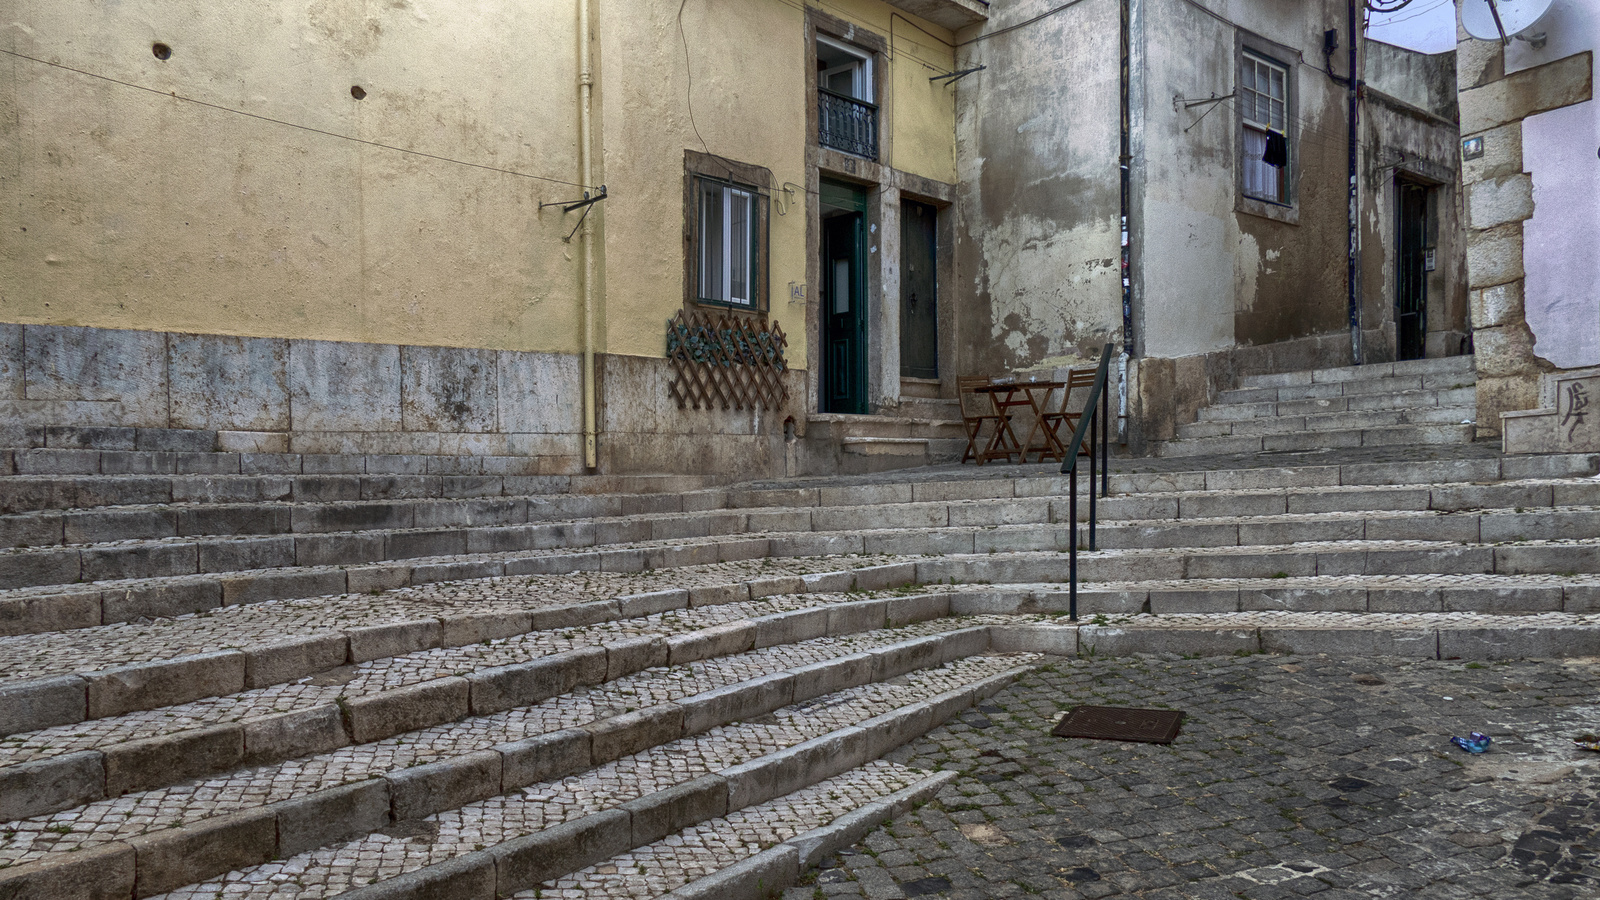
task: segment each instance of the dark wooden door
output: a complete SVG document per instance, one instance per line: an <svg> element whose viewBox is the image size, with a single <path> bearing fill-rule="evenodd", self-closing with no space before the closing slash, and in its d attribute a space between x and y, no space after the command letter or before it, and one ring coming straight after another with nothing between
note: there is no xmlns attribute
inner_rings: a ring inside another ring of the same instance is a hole
<svg viewBox="0 0 1600 900"><path fill-rule="evenodd" d="M1397 183L1399 197L1396 306L1397 358L1401 360L1419 359L1425 357L1427 285L1426 261L1428 186L1401 181Z"/></svg>
<svg viewBox="0 0 1600 900"><path fill-rule="evenodd" d="M935 207L911 200L904 200L901 213L900 330L901 376L917 378L938 378L937 331L937 211Z"/></svg>
<svg viewBox="0 0 1600 900"><path fill-rule="evenodd" d="M866 413L865 215L859 211L829 216L823 221L822 292L824 331L824 349L822 397L825 412L859 414Z"/></svg>

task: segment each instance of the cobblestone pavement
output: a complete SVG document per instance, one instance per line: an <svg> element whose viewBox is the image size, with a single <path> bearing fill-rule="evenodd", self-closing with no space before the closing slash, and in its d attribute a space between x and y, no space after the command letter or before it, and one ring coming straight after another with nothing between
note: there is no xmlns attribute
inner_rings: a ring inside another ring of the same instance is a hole
<svg viewBox="0 0 1600 900"><path fill-rule="evenodd" d="M1600 896L1600 755L1573 749L1570 737L1600 729L1600 666L1595 659L1486 663L1257 656L1192 660L1169 657L1058 661L887 758L920 769L954 769L961 773L934 801L878 830L785 893L785 900L840 897L1043 898L1139 897L1143 900L1412 897L1571 900ZM1077 704L1180 708L1188 714L1181 734L1171 746L1055 738L1048 732L1063 710ZM1490 752L1474 758L1447 742L1476 729L1494 737Z"/></svg>

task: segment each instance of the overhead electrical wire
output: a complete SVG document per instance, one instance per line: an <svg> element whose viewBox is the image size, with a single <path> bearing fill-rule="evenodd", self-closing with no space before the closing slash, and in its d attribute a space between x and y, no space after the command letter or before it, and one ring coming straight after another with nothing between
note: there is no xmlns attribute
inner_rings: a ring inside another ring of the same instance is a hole
<svg viewBox="0 0 1600 900"><path fill-rule="evenodd" d="M1368 22L1367 28L1385 27L1403 22L1409 21L1426 15L1434 10L1447 5L1451 5L1454 0L1437 0L1437 2L1415 11L1408 15L1384 20L1380 22ZM1374 12L1396 12L1408 5L1413 0L1406 0L1406 4L1390 9L1379 9L1369 6Z"/></svg>
<svg viewBox="0 0 1600 900"><path fill-rule="evenodd" d="M556 184L591 190L599 190L595 186L468 161L370 140L258 114L119 79L0 47L0 53L126 87L144 91L165 98L178 100L219 111L351 142L463 166Z"/></svg>

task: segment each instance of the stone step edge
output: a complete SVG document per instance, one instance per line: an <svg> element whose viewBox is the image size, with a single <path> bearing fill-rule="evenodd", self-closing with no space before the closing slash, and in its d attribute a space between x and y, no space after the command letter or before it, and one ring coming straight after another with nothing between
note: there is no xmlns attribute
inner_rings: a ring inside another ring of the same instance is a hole
<svg viewBox="0 0 1600 900"><path fill-rule="evenodd" d="M870 802L823 825L800 834L716 872L683 885L660 896L659 900L765 900L773 894L797 883L809 870L818 866L830 856L862 840L875 828L900 817L933 798L959 774L953 771L938 771L903 789Z"/></svg>
<svg viewBox="0 0 1600 900"><path fill-rule="evenodd" d="M1086 615L1103 614L1121 615L1142 613L1154 615L1284 612L1413 613L1519 615L1600 613L1600 583L1573 585L1490 585L1484 586L1432 584L1366 586L1359 584L1329 585L1293 583L1298 579L1239 579L1253 584L1238 587L1148 588L1079 584L1079 611ZM1066 613L1070 602L1065 586L1049 590L954 591L948 594L950 615L1046 615ZM1317 606L1317 596L1333 595L1335 599ZM1488 603L1475 598L1492 595ZM1246 600L1246 595L1259 595L1259 599Z"/></svg>
<svg viewBox="0 0 1600 900"><path fill-rule="evenodd" d="M696 805L688 796L659 803L653 799L674 789L634 802L632 829L622 828L624 817L608 811L410 873L341 895L342 900L429 900L447 896L455 900L492 900L506 897L582 869L700 823L783 796L856 768L944 723L960 711L989 698L1034 667L1024 665L1006 671L722 771L708 778L727 779L725 794L716 781L710 782L710 796ZM651 827L641 833L636 823L641 810L649 810ZM661 815L668 802L677 814Z"/></svg>
<svg viewBox="0 0 1600 900"><path fill-rule="evenodd" d="M1463 544L1453 541L1409 541L1403 546L1387 546L1391 541L1325 541L1326 546L1228 546L1224 548L1173 548L1086 552L1080 560L1080 583L1217 577L1195 569L1195 565L1228 565L1234 569L1258 564L1259 572L1226 575L1239 578L1268 578L1277 575L1404 575L1384 570L1417 566L1411 560L1421 559L1436 573L1521 575L1528 573L1594 572L1600 569L1600 543L1558 544L1553 543ZM760 580L769 593L803 593L791 588L796 577L807 589L829 593L943 583L1032 583L1065 580L1063 549L1012 548L1017 552L1037 552L1037 559L994 558L998 554L963 554L814 575ZM44 709L82 709L82 717L91 711L86 682L72 675L39 680L26 693L0 688L0 709L14 709L10 716L32 725L26 731L79 721ZM599 563L604 552L537 558L546 572L568 572L574 558ZM215 654L237 668L240 684L245 685L246 658L259 651L223 650ZM288 667L284 671L297 671L293 646L258 665ZM727 590L736 602L752 598L754 581L743 581ZM465 567L439 567L459 578L486 577L504 572L473 572ZM483 633L484 621L471 621L475 642L497 634ZM1054 568L1048 578L1027 570L1036 561ZM178 695L157 705L195 699ZM1321 572L1323 556L1330 561L1330 572ZM1173 549L1207 549L1211 552L1177 552ZM818 556L818 552L795 552L794 556ZM772 555L764 537L757 542ZM83 691L82 707L73 695ZM715 550L721 544L697 544ZM0 730L14 728L0 720Z"/></svg>
<svg viewBox="0 0 1600 900"><path fill-rule="evenodd" d="M902 587L912 580L915 570L908 562L794 576L776 576L727 584L649 592L515 613L463 614L369 626L242 650L222 650L107 668L90 673L65 674L0 682L0 736L145 710L287 682L342 666L432 649L457 647L546 630L576 627L682 609L750 601L783 594L845 593ZM902 608L914 598L894 598Z"/></svg>
<svg viewBox="0 0 1600 900"><path fill-rule="evenodd" d="M1261 487L1374 486L1401 484L1434 484L1455 479L1472 482L1593 475L1600 464L1600 453L1567 453L1450 460L1427 460L1396 463L1370 463L1112 474L1117 493L1138 493L1150 490L1236 490L1240 479L1258 481L1277 473L1282 481ZM1065 494L1068 478L1056 475L1032 475L1023 477L954 479L855 485L847 481L816 485L798 483L791 487L732 486L665 496L694 497L704 501L689 509L679 499L679 513L711 510L876 505L887 503L952 501L968 499L1024 499ZM648 494L545 495L518 494L503 497L362 499L318 502L401 502L557 498L563 503L574 503L576 498L651 498L655 507L664 495ZM1424 472L1412 481L1372 480L1362 474L1371 470ZM102 504L88 509L113 509L130 504ZM640 508L632 512L671 512L675 510ZM224 505L276 501L222 501ZM172 504L142 502L134 506ZM47 506L34 512L55 511ZM629 515L625 507L615 514ZM1452 473L1447 470L1452 465L1460 472ZM195 507L213 504L194 502Z"/></svg>
<svg viewBox="0 0 1600 900"><path fill-rule="evenodd" d="M815 639L897 628L948 616L948 600L943 594L864 600L781 613L687 632L667 638L635 637L472 672L466 676L446 676L340 701L237 721L199 727L0 768L0 823L47 814L88 803L246 767L260 766L384 739L412 731L538 703L582 687L604 684L655 667L680 665Z"/></svg>
<svg viewBox="0 0 1600 900"><path fill-rule="evenodd" d="M1371 415L1376 412L1403 414L1409 410L1391 410L1323 413L1319 414L1287 414L1230 419L1213 417L1200 421L1179 425L1176 439L1189 440L1230 437L1247 437L1302 433L1321 433L1368 430L1378 428L1445 426L1476 424L1476 407L1424 407L1419 409L1435 411L1450 411L1449 415L1434 413L1441 417L1434 421L1398 421L1393 423L1352 426L1347 419ZM1232 431L1221 434L1194 434L1196 430L1206 430L1201 426L1222 425L1234 426L1245 423L1267 424L1275 422L1280 430L1267 430L1241 433Z"/></svg>
<svg viewBox="0 0 1600 900"><path fill-rule="evenodd" d="M247 867L389 827L400 813L415 819L504 792L477 796L495 764L487 751L326 790L255 809L226 814L200 823L161 830L86 851L0 869L0 895L10 900L101 900L148 897ZM459 886L463 872L487 885L486 900L493 900L497 885L517 884L501 897L653 841L690 825L796 790L866 762L868 749L879 748L871 759L917 736L959 711L994 693L1032 667L1022 666L859 723L597 813L341 895L345 897L469 897ZM531 779L513 790L591 767L562 770L581 761L585 744L592 764L596 736L580 728L504 745L516 755L512 771ZM638 712L613 717L616 758L675 739ZM396 792L420 802L414 807L396 807ZM801 682L800 675L790 675L791 690Z"/></svg>
<svg viewBox="0 0 1600 900"><path fill-rule="evenodd" d="M541 552L534 548L477 552L335 566L298 565L206 573L184 573L95 582L80 589L60 583L42 583L0 591L0 635L72 630L150 617L178 615L235 604L333 594L369 592L430 582L511 575L550 574L561 560L586 558L587 553L643 555L625 571L771 556L770 542L828 535L827 531L778 531L744 535L705 535L632 542L651 544L647 547L612 547L605 544L579 542L577 554L559 552L520 558L518 554ZM1206 517L1181 518L1174 520L1111 520L1106 527L1122 527L1145 522L1170 522L1177 527L1204 525ZM485 526L454 531L493 536L519 528L563 528L562 524L548 523L537 526ZM1391 518L1411 512L1457 511L1453 510L1372 510L1370 516ZM40 551L41 555L106 552L97 550L58 548ZM943 526L987 533L996 527L1032 527L1021 525ZM125 545L115 549L132 554L144 551L145 545ZM1373 487L1402 489L1421 486L1385 485ZM602 541L602 535L588 534L590 541ZM1047 517L1056 518L1053 501ZM716 559L704 552L715 548ZM1288 515L1319 515L1315 513L1284 513ZM902 530L916 526L873 530Z"/></svg>
<svg viewBox="0 0 1600 900"><path fill-rule="evenodd" d="M565 575L586 571L630 574L645 571L761 559L773 556L768 535L754 537L738 535L652 541L646 547L605 545L550 552L535 550L454 554L363 564L245 569L224 573L158 575L90 583L81 587L68 584L43 584L0 591L0 636L75 630L129 622L142 617L174 617L228 606L349 594L368 594L441 582L538 575Z"/></svg>
<svg viewBox="0 0 1600 900"><path fill-rule="evenodd" d="M1326 628L1260 625L1243 615L1230 627L1228 614L1217 614L1213 625L1096 625L1091 623L991 625L991 653L1025 652L1073 658L1124 657L1140 654L1168 654L1184 656L1244 656L1258 654L1355 657L1398 657L1433 660L1559 659L1600 657L1600 625L1473 625L1463 618L1461 627L1419 626L1387 628Z"/></svg>
<svg viewBox="0 0 1600 900"><path fill-rule="evenodd" d="M0 563L76 552L80 554L136 553L188 547L223 548L272 541L384 540L384 560L369 560L366 548L352 548L356 557L342 563L322 563L321 567L335 565L358 566L439 557L431 548L415 547L413 552L387 547L389 539L422 538L444 534L464 536L462 555L585 549L616 544L758 535L770 537L835 531L847 523L817 522L819 513L833 519L860 517L858 505L796 508L772 507L657 513L529 522L430 525L421 527L389 527L224 534L200 534L27 545L0 549ZM961 524L884 525L880 528L926 527L979 528L1010 524L1035 524L985 519L981 512L1014 504L1044 505L1043 517L1051 523L1064 522L1066 511L1054 508L1065 500L1059 495L1023 498L976 498L969 500L910 501L879 506L890 520L910 511L928 514ZM1173 494L1192 500L1210 497L1297 497L1327 489L1285 488L1226 491L1217 490L1120 493L1100 500L1121 503L1168 498ZM1501 488L1554 486L1588 480L1570 478L1502 481L1480 486L1455 484L1356 486L1346 493L1425 490L1431 494L1470 487ZM1339 511L1391 516L1409 512L1458 511L1467 507L1435 507L1430 503L1426 508L1365 510L1355 507ZM1172 519L1108 519L1107 524L1234 518L1213 513L1181 514ZM252 567L180 573L166 577L222 576L264 568ZM523 547L510 546L503 538L526 532ZM1288 512L1260 514L1273 516L1322 515L1329 510L1308 513ZM751 516L767 517L755 531L749 530ZM806 515L804 524L771 520ZM1086 496L1080 498L1080 519L1087 518ZM307 563L271 568L313 568L319 565ZM47 585L17 586L14 591L34 590ZM1510 507L1469 507L1487 512ZM480 541L496 549L472 546ZM1534 503L1535 509L1555 505ZM656 530L672 532L655 537Z"/></svg>
<svg viewBox="0 0 1600 900"><path fill-rule="evenodd" d="M1279 434L1189 437L1157 442L1154 446L1158 458L1177 458L1202 455L1276 452L1291 453L1315 451L1327 449L1347 449L1396 446L1403 444L1437 445L1470 444L1476 437L1475 424L1451 425L1427 424L1341 430L1309 430ZM1299 440L1310 435L1346 435L1354 439L1353 443Z"/></svg>

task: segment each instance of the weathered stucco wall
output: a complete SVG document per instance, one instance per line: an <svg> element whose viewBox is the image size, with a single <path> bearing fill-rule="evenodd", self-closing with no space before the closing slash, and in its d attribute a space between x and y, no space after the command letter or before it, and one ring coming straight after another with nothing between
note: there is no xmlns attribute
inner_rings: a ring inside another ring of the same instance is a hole
<svg viewBox="0 0 1600 900"><path fill-rule="evenodd" d="M1462 30L1457 55L1463 147L1473 143L1480 151L1462 160L1468 222L1467 254L1472 322L1478 373L1478 427L1481 434L1496 433L1502 413L1540 407L1540 377L1559 368L1590 363L1600 305L1592 279L1593 248L1600 244L1600 222L1593 217L1591 202L1600 185L1600 165L1594 154L1597 110L1593 93L1600 13L1590 4L1561 1L1544 22L1549 42L1538 50L1522 40L1505 49L1498 42L1473 40Z"/></svg>
<svg viewBox="0 0 1600 900"><path fill-rule="evenodd" d="M575 6L565 2L415 0L384 4L337 0L305 4L58 0L6 0L0 7L8 50L151 88L155 94L27 60L8 57L0 83L0 152L6 159L0 185L0 320L223 334L532 350L574 350L578 342L575 281L560 210L537 210L538 202L573 196L571 187L396 152L161 96L168 92L247 113L515 172L576 180ZM172 47L165 62L151 52L155 41Z"/></svg>
<svg viewBox="0 0 1600 900"><path fill-rule="evenodd" d="M1525 309L1536 356L1561 370L1600 365L1600 252L1600 173L1600 103L1590 100L1528 116L1522 124L1524 170L1531 175L1533 215L1524 224ZM1513 73L1582 53L1600 56L1600 9L1591 3L1557 0L1539 25L1548 37L1543 48L1519 40L1506 50L1505 70Z"/></svg>
<svg viewBox="0 0 1600 900"><path fill-rule="evenodd" d="M957 148L959 165L958 238L960 365L961 372L999 372L1016 368L1065 364L1097 357L1104 341L1121 338L1121 306L1118 156L1119 124L1118 0L1087 0L1025 28L985 39L981 36L1021 23L1059 4L1030 0L995 6L984 30L965 35L958 67L988 66L958 84Z"/></svg>
<svg viewBox="0 0 1600 900"><path fill-rule="evenodd" d="M566 240L582 216L538 203L578 198L584 188L521 176L580 180L577 1L325 0L228 8L179 3L0 0L6 48L46 62L9 59L0 70L0 229L0 322L69 328L56 356L29 357L29 330L16 331L0 405L20 422L259 432L263 446L310 440L308 431L428 454L443 435L479 435L470 446L514 453L523 415L501 416L505 403L548 407L539 454L572 453L581 426L581 376L569 372L583 347L580 237ZM684 303L685 151L706 152L772 171L767 267L770 317L788 333L790 366L806 366L806 295L791 303L789 285L805 285L813 238L807 223L807 119L817 100L805 85L814 57L798 4L752 0L736 4L589 0L594 78L594 184L606 183L610 198L588 210L598 237L594 281L602 464L657 471L716 468L762 474L782 463L782 419L809 406L805 377L790 377L790 405L763 414L679 411L667 394L664 321ZM875 0L843 0L828 11L889 41L878 61L884 161L900 180L954 178L954 91L927 78L954 68L953 33ZM198 368L176 395L176 374L96 381L105 357L126 351L164 372ZM530 362L568 375L524 383L504 374ZM254 408L249 422L208 425L221 408ZM140 90L50 66L51 61L152 89ZM436 407L459 412L434 422L417 410ZM320 377L327 388L279 400ZM374 146L409 147L442 160Z"/></svg>
<svg viewBox="0 0 1600 900"><path fill-rule="evenodd" d="M1148 71L1145 84L1143 278L1143 349L1148 356L1186 356L1241 345L1268 344L1342 330L1347 320L1344 288L1346 167L1341 89L1320 71L1322 31L1344 21L1344 4L1332 2L1289 4L1252 0L1209 3L1161 0L1145 3ZM1241 202L1237 171L1241 140L1236 98L1206 115L1208 107L1183 108L1174 98L1222 97L1237 92L1241 29L1277 47L1254 45L1289 64L1291 87L1291 208L1257 215L1255 205Z"/></svg>

